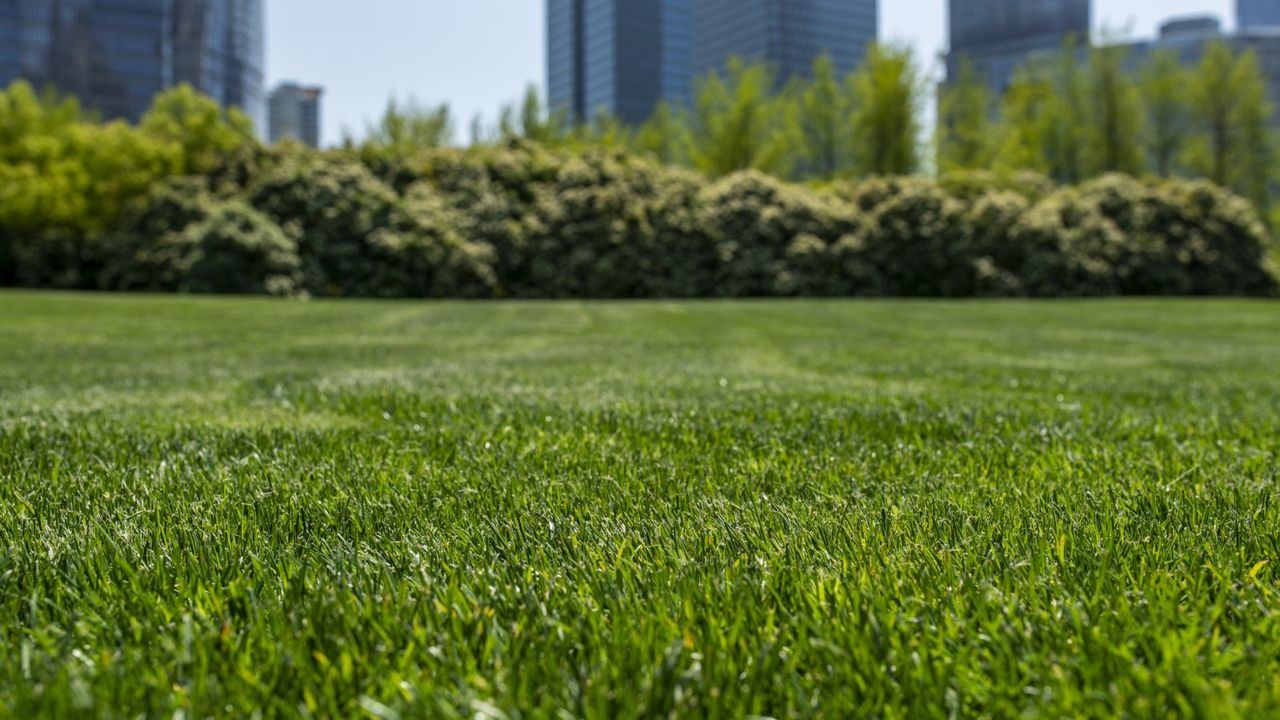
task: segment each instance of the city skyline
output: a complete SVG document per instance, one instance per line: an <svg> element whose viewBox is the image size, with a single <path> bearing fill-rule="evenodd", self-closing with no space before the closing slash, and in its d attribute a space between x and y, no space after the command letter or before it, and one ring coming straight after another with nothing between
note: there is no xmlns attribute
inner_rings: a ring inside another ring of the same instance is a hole
<svg viewBox="0 0 1280 720"><path fill-rule="evenodd" d="M268 2L268 86L289 80L325 86L324 138L328 144L340 141L344 126L360 137L367 123L380 115L390 97L415 97L424 104L449 103L457 120L459 141L465 140L467 123L478 111L491 124L502 104L517 101L529 82L545 89L545 20L542 0L470 0L465 4L434 0L368 0L354 19L344 0L312 0L308 3ZM1154 36L1160 23L1172 16L1202 12L1219 16L1229 28L1234 26L1234 0L1096 0L1093 28L1128 29L1135 39ZM946 0L894 0L880 4L881 39L913 43L922 63L926 63L936 78L942 74L937 59L945 46ZM357 52L334 53L332 43L318 42L317 37L340 36Z"/></svg>
<svg viewBox="0 0 1280 720"><path fill-rule="evenodd" d="M424 104L450 103L462 141L470 117L480 112L492 124L502 103L515 102L529 83L546 90L543 3L538 0L476 0L463 4L393 0L368 0L359 16L351 17L348 4L337 0L313 0L307 13L297 2L267 1L267 57L265 90L287 80L325 87L326 109L323 134L327 143L340 141L344 127L359 137L369 121L379 115L391 97L415 97ZM1171 16L1200 12L1220 17L1228 29L1235 26L1234 0L1114 0L1095 3L1094 28L1127 29L1129 36L1140 40L1154 36L1159 23ZM942 75L937 59L945 43L945 0L897 0L881 3L881 39L911 43L934 78ZM359 52L333 52L334 43L323 39L343 36L345 48ZM13 7L25 0L0 0L0 16ZM266 126L259 115L260 128L265 134Z"/></svg>

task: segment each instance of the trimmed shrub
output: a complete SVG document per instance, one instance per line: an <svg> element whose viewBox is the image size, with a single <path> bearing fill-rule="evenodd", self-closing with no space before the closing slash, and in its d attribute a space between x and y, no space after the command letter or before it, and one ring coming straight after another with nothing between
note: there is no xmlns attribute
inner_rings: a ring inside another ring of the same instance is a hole
<svg viewBox="0 0 1280 720"><path fill-rule="evenodd" d="M977 256L969 240L963 206L933 183L921 179L897 181L892 193L884 194L883 200L874 206L863 249L867 264L873 269L878 280L875 294L901 296L966 296L974 294L976 286L975 267Z"/></svg>
<svg viewBox="0 0 1280 720"><path fill-rule="evenodd" d="M4 228L0 226L0 287L13 285L17 281L16 269L16 263L13 252L13 241L10 235Z"/></svg>
<svg viewBox="0 0 1280 720"><path fill-rule="evenodd" d="M653 222L659 213L674 212L694 197L695 184L647 161L595 151L583 157L570 159L562 166L553 183L537 193L527 231L522 294L549 297L654 297L672 292L683 273L696 292L707 288L705 271L714 265L707 243L688 242L670 226L660 231Z"/></svg>
<svg viewBox="0 0 1280 720"><path fill-rule="evenodd" d="M111 232L97 234L42 228L34 240L8 227L8 243L0 242L0 280L38 286L173 291L192 288L192 227L206 234L216 212L222 220L205 253L227 252L227 272L247 267L248 276L207 290L300 293L323 296L589 298L812 296L1039 296L1128 294L1267 295L1276 293L1266 230L1246 200L1204 182L1105 176L1075 188L1059 188L1035 173L954 172L936 181L919 177L877 177L822 189L783 182L751 170L710 182L700 175L615 150L553 151L522 140L479 149L317 153L294 147L247 150L224 160L207 176L160 182ZM290 270L278 233L292 241L299 268ZM227 206L242 200L266 217L255 217Z"/></svg>
<svg viewBox="0 0 1280 720"><path fill-rule="evenodd" d="M297 241L303 265L303 288L313 295L376 297L482 297L492 293L493 275L486 262L489 251L481 245L470 245L457 234L452 216L441 216L434 205L406 209L399 196L358 162L328 159L286 166L257 185L250 195L252 204L278 222Z"/></svg>
<svg viewBox="0 0 1280 720"><path fill-rule="evenodd" d="M1024 291L1021 279L1010 268L1016 261L1011 259L1015 242L1011 234L1013 229L1029 210L1030 204L1024 196L1010 191L995 190L975 197L964 211L964 226L969 238L973 267L973 294L977 296L996 297L1021 295Z"/></svg>
<svg viewBox="0 0 1280 720"><path fill-rule="evenodd" d="M1100 213L1115 224L1125 238L1125 253L1114 262L1121 293L1131 295L1173 294L1184 295L1265 295L1275 291L1275 278L1265 269L1267 231L1247 201L1204 181L1145 183L1124 175L1110 175L1085 183L1080 189L1081 196L1095 205Z"/></svg>
<svg viewBox="0 0 1280 720"><path fill-rule="evenodd" d="M757 171L743 171L729 176L709 186L700 197L702 224L714 243L718 264L712 295L730 297L794 295L810 284L835 290L839 285L839 274L811 281L797 276L796 271L802 267L813 269L846 237L857 233L861 228L856 215L830 195L787 184Z"/></svg>
<svg viewBox="0 0 1280 720"><path fill-rule="evenodd" d="M1117 260L1126 253L1125 240L1119 228L1076 190L1063 188L1031 207L1011 229L1008 246L994 258L996 266L1019 278L1022 293L1032 297L1117 295L1121 289L1115 270Z"/></svg>
<svg viewBox="0 0 1280 720"><path fill-rule="evenodd" d="M1030 171L997 172L984 170L951 171L942 175L937 180L938 185L946 192L962 202L973 202L990 192L1001 191L1017 194L1030 202L1035 202L1047 196L1057 189L1053 181L1042 174Z"/></svg>
<svg viewBox="0 0 1280 720"><path fill-rule="evenodd" d="M178 264L181 274L180 289L185 292L211 294L258 294L289 296L298 293L301 266L296 243L268 218L242 201L232 201L216 208L207 218L187 228L178 239L176 245L184 251Z"/></svg>
<svg viewBox="0 0 1280 720"><path fill-rule="evenodd" d="M208 219L218 209L218 202L203 178L178 176L160 185L130 215L121 229L108 235L103 242L107 252L107 259L98 280L100 289L124 291L177 291L181 288L184 272L182 267L187 249L182 237L187 228Z"/></svg>

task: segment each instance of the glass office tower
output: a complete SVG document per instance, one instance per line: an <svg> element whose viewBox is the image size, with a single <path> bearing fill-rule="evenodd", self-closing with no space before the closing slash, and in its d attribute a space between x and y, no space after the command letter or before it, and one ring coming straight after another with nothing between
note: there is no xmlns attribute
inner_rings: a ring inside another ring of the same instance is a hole
<svg viewBox="0 0 1280 720"><path fill-rule="evenodd" d="M174 0L174 14L172 27L174 75L176 82L189 84L225 105L240 108L254 120L257 127L264 127L266 99L264 92L264 61L265 49L263 0Z"/></svg>
<svg viewBox="0 0 1280 720"><path fill-rule="evenodd" d="M752 62L765 62L773 67L780 83L793 76L809 76L815 59L825 53L832 58L841 74L853 72L877 37L878 29L878 0L695 0L693 69L696 77L724 68L731 56Z"/></svg>
<svg viewBox="0 0 1280 720"><path fill-rule="evenodd" d="M1280 29L1280 0L1237 0L1237 8L1238 24L1241 30L1264 28L1273 28Z"/></svg>
<svg viewBox="0 0 1280 720"><path fill-rule="evenodd" d="M7 85L15 79L25 79L40 88L50 86L80 99L83 105L109 118L139 119L157 93L184 81L226 105L240 107L258 123L264 120L263 75L264 53L262 0L0 0L0 84Z"/></svg>
<svg viewBox="0 0 1280 720"><path fill-rule="evenodd" d="M314 148L319 148L321 141L321 101L324 89L316 86L305 86L292 82L280 84L269 96L269 126L268 139L272 144L292 139Z"/></svg>
<svg viewBox="0 0 1280 720"><path fill-rule="evenodd" d="M1091 0L950 0L950 53L948 59L949 75L953 78L962 58L966 58L990 84L996 94L1002 94L1012 79L1014 72L1035 55L1057 52L1067 39L1073 37L1082 45L1088 42L1091 25Z"/></svg>
<svg viewBox="0 0 1280 720"><path fill-rule="evenodd" d="M660 99L684 104L691 99L690 56L692 41L692 0L547 0L547 65L549 102L554 110L564 111L576 122L590 121L599 111L608 113L628 123L639 124L648 118Z"/></svg>

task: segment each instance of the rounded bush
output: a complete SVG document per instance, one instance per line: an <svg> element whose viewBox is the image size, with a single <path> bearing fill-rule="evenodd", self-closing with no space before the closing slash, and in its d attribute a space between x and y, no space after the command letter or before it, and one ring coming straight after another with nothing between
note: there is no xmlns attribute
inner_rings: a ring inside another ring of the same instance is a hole
<svg viewBox="0 0 1280 720"><path fill-rule="evenodd" d="M874 268L879 280L878 293L899 296L968 296L974 293L976 284L974 267L977 256L970 244L965 221L963 205L932 183L919 181L899 184L895 192L878 204L872 213L865 241L864 254L869 265Z"/></svg>
<svg viewBox="0 0 1280 720"><path fill-rule="evenodd" d="M1031 207L1011 230L1009 248L997 259L998 265L1019 278L1023 291L1030 296L1094 296L1119 294L1120 286L1115 269L1117 261L1125 252L1125 238L1116 224L1101 213L1095 205L1071 188L1058 191Z"/></svg>
<svg viewBox="0 0 1280 720"><path fill-rule="evenodd" d="M797 275L798 268L828 264L813 258L827 256L842 239L859 231L861 227L854 210L829 194L787 184L757 171L743 171L729 176L709 186L700 197L702 224L715 245L718 266L713 295L733 297L793 295L811 283ZM816 284L831 287L835 278L817 280ZM788 260L797 262L796 268L788 268Z"/></svg>
<svg viewBox="0 0 1280 720"><path fill-rule="evenodd" d="M181 272L180 289L186 292L208 294L260 294L286 296L295 295L299 289L301 261L298 256L296 243L267 217L241 201L233 201L216 208L208 218L189 227L180 237L178 245L186 250L179 264Z"/></svg>
<svg viewBox="0 0 1280 720"><path fill-rule="evenodd" d="M289 166L262 181L251 194L251 203L283 226L297 241L303 265L303 287L312 294L329 296L404 297L486 296L492 293L493 277L485 246L469 244L458 235L454 215L442 215L444 205L407 204L388 186L374 177L364 165L348 160L338 159Z"/></svg>
<svg viewBox="0 0 1280 720"><path fill-rule="evenodd" d="M106 250L106 261L98 279L101 289L124 291L178 291L183 279L182 264L187 250L181 236L190 227L209 218L218 207L218 201L203 177L178 177L169 180L155 188L141 204L130 213L121 229L106 236L103 245Z"/></svg>
<svg viewBox="0 0 1280 720"><path fill-rule="evenodd" d="M1125 251L1115 262L1120 292L1131 295L1173 294L1184 295L1263 295L1275 292L1276 280L1265 268L1268 232L1248 201L1205 181L1176 181L1142 182L1124 175L1108 175L1089 182L1080 187L1080 194L1118 227L1125 239Z"/></svg>
<svg viewBox="0 0 1280 720"><path fill-rule="evenodd" d="M974 197L964 210L964 224L969 237L973 270L973 294L979 296L1018 296L1024 293L1022 280L1012 268L1017 262L1012 230L1030 209L1030 203L1023 195L1003 190L994 190Z"/></svg>

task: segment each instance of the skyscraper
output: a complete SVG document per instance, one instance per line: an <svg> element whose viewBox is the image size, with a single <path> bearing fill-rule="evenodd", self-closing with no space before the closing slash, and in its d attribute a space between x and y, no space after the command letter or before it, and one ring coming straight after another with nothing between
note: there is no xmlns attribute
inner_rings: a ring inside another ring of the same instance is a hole
<svg viewBox="0 0 1280 720"><path fill-rule="evenodd" d="M265 60L264 0L169 0L173 5L172 25L174 76L176 83L188 83L226 106L237 106L253 119L257 128L264 128L266 107L264 68Z"/></svg>
<svg viewBox="0 0 1280 720"><path fill-rule="evenodd" d="M774 68L780 83L795 75L805 76L810 73L814 60L824 53L830 55L841 75L852 72L865 56L868 46L876 40L878 31L878 0L695 0L693 70L696 77L723 69L731 56L751 62L763 62Z"/></svg>
<svg viewBox="0 0 1280 720"><path fill-rule="evenodd" d="M566 110L575 120L589 120L602 109L633 125L647 119L660 99L688 104L692 99L695 78L723 69L731 56L771 65L781 81L811 71L813 61L824 52L831 55L841 73L851 72L864 56L868 45L876 39L878 21L877 0L547 0L547 63L549 100L553 108Z"/></svg>
<svg viewBox="0 0 1280 720"><path fill-rule="evenodd" d="M225 105L240 107L258 123L263 121L263 0L0 0L0 85L6 86L15 79L26 79L38 87L52 86L107 118L139 119L157 93L185 81Z"/></svg>
<svg viewBox="0 0 1280 720"><path fill-rule="evenodd" d="M323 88L303 86L295 83L283 83L272 92L269 99L269 141L274 144L287 139L297 140L312 148L320 147L320 103L323 92Z"/></svg>
<svg viewBox="0 0 1280 720"><path fill-rule="evenodd" d="M1261 28L1280 28L1280 0L1237 0L1237 8L1238 24L1241 30L1247 30Z"/></svg>
<svg viewBox="0 0 1280 720"><path fill-rule="evenodd" d="M694 0L547 0L547 64L549 101L553 109L567 112L575 121L588 121L599 112L607 112L628 123L639 123L647 119L659 101L686 102L690 96L691 11Z"/></svg>
<svg viewBox="0 0 1280 720"><path fill-rule="evenodd" d="M949 75L953 77L960 61L966 58L999 95L1006 89L1016 70L1035 54L1057 51L1068 38L1073 37L1082 44L1088 42L1091 25L1091 0L949 0L950 34Z"/></svg>

